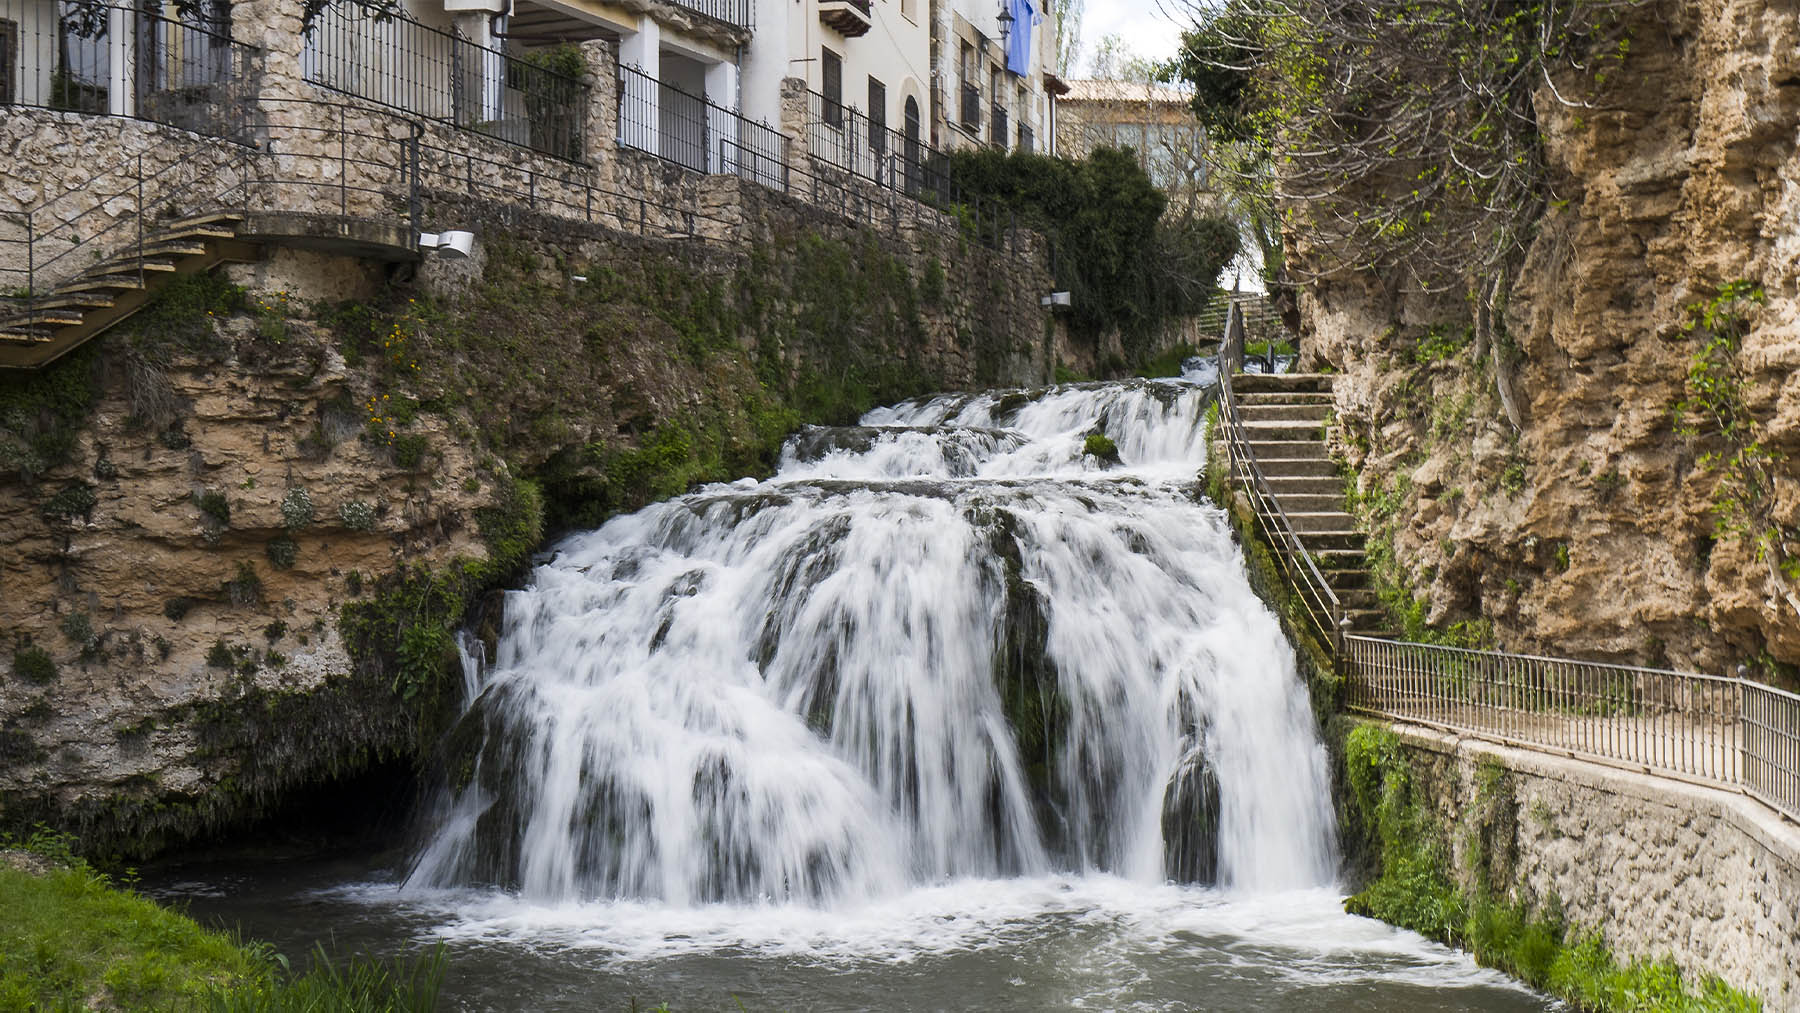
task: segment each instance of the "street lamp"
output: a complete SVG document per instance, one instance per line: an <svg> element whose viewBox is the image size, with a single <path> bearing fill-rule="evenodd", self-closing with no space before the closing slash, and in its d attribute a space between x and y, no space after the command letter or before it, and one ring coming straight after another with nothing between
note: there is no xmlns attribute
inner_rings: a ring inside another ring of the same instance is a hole
<svg viewBox="0 0 1800 1013"><path fill-rule="evenodd" d="M1004 56L1008 51L1008 39L1015 19L1010 11L1007 0L1000 0L1000 8L997 17L1002 52Z"/></svg>

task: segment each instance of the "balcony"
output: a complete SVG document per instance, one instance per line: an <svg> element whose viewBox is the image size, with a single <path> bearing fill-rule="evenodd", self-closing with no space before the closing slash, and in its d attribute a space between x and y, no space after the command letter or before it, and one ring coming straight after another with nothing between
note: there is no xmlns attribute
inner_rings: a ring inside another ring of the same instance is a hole
<svg viewBox="0 0 1800 1013"><path fill-rule="evenodd" d="M871 30L871 0L823 0L819 5L819 15L821 23L847 38L860 37Z"/></svg>

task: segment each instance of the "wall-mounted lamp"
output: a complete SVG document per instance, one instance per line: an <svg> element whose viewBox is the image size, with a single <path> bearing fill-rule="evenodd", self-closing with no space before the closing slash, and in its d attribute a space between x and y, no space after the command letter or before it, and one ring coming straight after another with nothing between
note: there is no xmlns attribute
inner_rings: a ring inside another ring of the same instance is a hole
<svg viewBox="0 0 1800 1013"><path fill-rule="evenodd" d="M1071 292L1066 291L1061 291L1048 294L1040 299L1040 306L1045 308L1066 307L1072 306Z"/></svg>
<svg viewBox="0 0 1800 1013"><path fill-rule="evenodd" d="M421 233L417 242L421 251L434 250L447 259L466 259L472 251L475 237L471 231L451 230L440 233Z"/></svg>
<svg viewBox="0 0 1800 1013"><path fill-rule="evenodd" d="M1000 7L997 19L999 28L1000 46L1003 56L1008 52L1008 41L1015 19L1011 12L1006 0L1000 0Z"/></svg>

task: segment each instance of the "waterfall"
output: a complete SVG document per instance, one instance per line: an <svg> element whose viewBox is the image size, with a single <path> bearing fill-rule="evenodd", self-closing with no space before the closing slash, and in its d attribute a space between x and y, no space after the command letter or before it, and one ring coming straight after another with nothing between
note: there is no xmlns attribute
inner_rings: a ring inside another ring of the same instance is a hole
<svg viewBox="0 0 1800 1013"><path fill-rule="evenodd" d="M1140 381L932 398L872 411L855 427L809 429L790 440L773 479L709 486L562 541L521 590L508 593L494 662L469 676L470 704L444 748L451 783L436 823L407 887L494 886L546 901L630 898L681 907L713 902L830 905L968 878L1097 872L1150 883L1172 878L1255 892L1328 884L1335 864L1325 759L1288 644L1249 586L1224 516L1197 491L1207 389L1181 381ZM1115 442L1117 462L1083 453L1092 432Z"/></svg>

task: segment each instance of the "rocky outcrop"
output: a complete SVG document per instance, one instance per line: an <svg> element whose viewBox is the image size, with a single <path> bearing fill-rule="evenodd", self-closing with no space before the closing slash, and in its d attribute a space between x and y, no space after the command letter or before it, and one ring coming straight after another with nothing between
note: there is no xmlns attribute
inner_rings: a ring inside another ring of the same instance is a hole
<svg viewBox="0 0 1800 1013"><path fill-rule="evenodd" d="M476 229L482 240L471 261L392 266L288 249L261 263L170 284L147 311L42 372L0 376L0 652L0 825L43 819L82 833L89 848L135 855L277 808L296 789L352 775L384 757L420 763L458 693L452 629L480 616L488 591L515 579L546 534L706 482L767 469L785 433L802 422L846 421L874 403L945 388L1045 379L1041 265L927 233L868 231L746 183L732 191L742 242L647 239L478 202L436 203L426 213Z"/></svg>
<svg viewBox="0 0 1800 1013"><path fill-rule="evenodd" d="M1611 73L1569 74L1535 96L1552 193L1490 341L1460 293L1445 301L1389 289L1383 279L1334 277L1313 285L1303 298L1309 357L1344 374L1336 385L1342 456L1357 470L1364 518L1386 547L1395 608L1439 632L1460 621L1468 639L1497 638L1504 646L1728 673L1740 666L1790 683L1800 655L1800 307L1800 152L1800 27L1790 6L1755 0L1662 0L1626 14L1629 56ZM1736 441L1714 437L1694 410L1694 371L1709 341L1736 326L1742 339L1709 366L1750 420ZM1732 490L1727 459L1747 445L1768 452L1759 467L1770 488L1756 497ZM1709 326L1693 311L1739 280L1759 285L1767 301L1740 300Z"/></svg>

